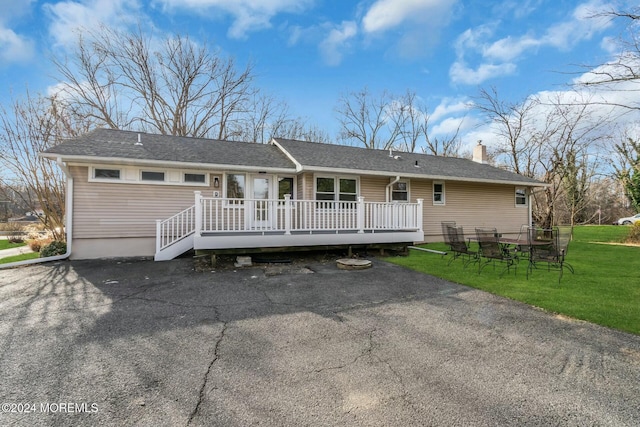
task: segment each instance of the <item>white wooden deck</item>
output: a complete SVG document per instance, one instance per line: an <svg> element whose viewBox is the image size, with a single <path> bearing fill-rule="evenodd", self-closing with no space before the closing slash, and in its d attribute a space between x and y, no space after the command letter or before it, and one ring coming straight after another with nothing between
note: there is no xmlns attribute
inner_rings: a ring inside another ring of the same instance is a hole
<svg viewBox="0 0 640 427"><path fill-rule="evenodd" d="M195 192L195 205L167 219L157 221L156 260L171 259L190 249L224 249L305 246L419 242L423 240L422 219L422 200L412 203L401 203L367 202L360 196L357 201L335 201L291 200L288 194L283 200L233 199L203 197L200 192Z"/></svg>

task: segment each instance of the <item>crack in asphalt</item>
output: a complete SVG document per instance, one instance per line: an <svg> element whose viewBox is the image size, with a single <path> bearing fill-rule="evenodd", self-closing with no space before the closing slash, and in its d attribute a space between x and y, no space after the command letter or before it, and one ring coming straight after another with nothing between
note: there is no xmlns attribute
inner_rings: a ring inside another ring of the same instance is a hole
<svg viewBox="0 0 640 427"><path fill-rule="evenodd" d="M225 336L225 333L229 322L223 322L223 326L219 336L215 344L214 349L214 356L209 364L207 369L204 375L202 383L199 392L199 396L196 405L191 413L187 422L187 425L190 425L193 420L197 415L200 409L200 407L204 399L209 375L213 366L218 359L219 358L218 351L220 345Z"/></svg>

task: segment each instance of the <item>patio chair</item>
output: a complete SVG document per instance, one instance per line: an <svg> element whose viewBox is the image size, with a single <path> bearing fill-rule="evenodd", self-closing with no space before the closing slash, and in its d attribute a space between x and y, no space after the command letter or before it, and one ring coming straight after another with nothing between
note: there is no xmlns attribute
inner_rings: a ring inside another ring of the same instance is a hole
<svg viewBox="0 0 640 427"><path fill-rule="evenodd" d="M479 265L478 274L489 264L493 264L495 269L496 262L502 262L505 266L500 275L502 276L506 271L510 271L513 266L515 271L518 267L515 263L517 260L516 256L510 252L505 250L500 243L498 234L496 228L476 228L476 235L479 247Z"/></svg>
<svg viewBox="0 0 640 427"><path fill-rule="evenodd" d="M454 221L442 221L441 223L442 233L444 241L444 243L450 246L450 240L448 231L448 227L456 227L456 222Z"/></svg>
<svg viewBox="0 0 640 427"><path fill-rule="evenodd" d="M572 227L568 226L562 226L549 229L538 230L536 233L531 233L530 240L530 250L529 265L527 271L527 278L534 268L540 263L546 263L548 271L554 269L559 271L558 283L560 283L565 267L573 274L575 268L565 261L568 250L568 246L572 236ZM541 244L539 240L536 243L536 237L541 235L548 240L546 244Z"/></svg>
<svg viewBox="0 0 640 427"><path fill-rule="evenodd" d="M476 251L472 251L466 241L463 229L462 227L446 226L447 233L450 248L453 255L449 261L449 265L454 260L461 257L463 259L465 268L469 263L478 259L478 254Z"/></svg>
<svg viewBox="0 0 640 427"><path fill-rule="evenodd" d="M521 225L519 234L517 240L525 244L518 244L515 249L516 254L515 255L519 258L529 258L530 248L529 242L530 238L530 234L534 233L535 228L526 224Z"/></svg>

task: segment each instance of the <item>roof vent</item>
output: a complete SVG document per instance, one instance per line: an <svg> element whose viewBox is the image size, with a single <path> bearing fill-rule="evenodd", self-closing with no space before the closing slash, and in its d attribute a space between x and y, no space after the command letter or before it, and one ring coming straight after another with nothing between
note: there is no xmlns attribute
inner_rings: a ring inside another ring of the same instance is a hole
<svg viewBox="0 0 640 427"><path fill-rule="evenodd" d="M414 167L419 168L420 167L417 159L415 162L415 163Z"/></svg>
<svg viewBox="0 0 640 427"><path fill-rule="evenodd" d="M392 148L389 148L389 157L394 157L393 153Z"/></svg>
<svg viewBox="0 0 640 427"><path fill-rule="evenodd" d="M138 146L142 146L143 144L141 142L141 135L139 132L137 135L137 141L134 145Z"/></svg>

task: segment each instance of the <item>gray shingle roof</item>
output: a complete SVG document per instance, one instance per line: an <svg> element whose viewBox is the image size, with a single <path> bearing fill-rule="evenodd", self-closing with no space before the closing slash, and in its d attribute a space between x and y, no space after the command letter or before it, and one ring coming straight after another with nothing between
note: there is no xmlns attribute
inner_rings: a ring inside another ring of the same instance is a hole
<svg viewBox="0 0 640 427"><path fill-rule="evenodd" d="M287 169L293 172L297 165L275 145L183 137L107 129L97 129L84 135L64 142L45 151L44 155L49 157L60 156L67 159L125 161L134 162L138 160L188 164L204 164L261 169ZM413 153L393 152L398 158L390 157L387 150L373 150L348 146L297 141L277 138L276 142L306 171L322 171L333 170L341 172L364 173L454 180L517 183L525 185L541 185L539 181L488 165L464 159ZM139 134L142 145L137 144Z"/></svg>
<svg viewBox="0 0 640 427"><path fill-rule="evenodd" d="M471 181L475 180L518 183L536 185L541 185L539 181L510 172L487 164L483 164L466 159L393 151L393 158L387 150L374 150L348 146L305 142L277 138L276 142L280 145L307 170L322 170L326 168L332 168L352 171L356 173L361 172L374 172L407 176L421 176L425 177Z"/></svg>
<svg viewBox="0 0 640 427"><path fill-rule="evenodd" d="M204 139L153 134L138 132L107 129L97 129L84 135L64 142L45 151L45 154L61 155L63 157L116 159L129 160L148 160L200 164L210 164L234 166L245 166L261 168L295 169L295 165L279 150L269 144L261 144ZM136 145L139 134L142 145Z"/></svg>

